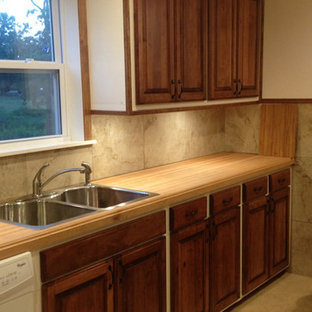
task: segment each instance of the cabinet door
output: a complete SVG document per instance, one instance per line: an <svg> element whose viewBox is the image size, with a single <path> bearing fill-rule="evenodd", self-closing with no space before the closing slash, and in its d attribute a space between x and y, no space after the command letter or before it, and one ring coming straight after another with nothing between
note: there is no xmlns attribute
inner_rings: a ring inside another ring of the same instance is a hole
<svg viewBox="0 0 312 312"><path fill-rule="evenodd" d="M209 99L213 99L232 98L236 96L237 58L236 59L237 39L237 0L209 0L209 42L208 46L209 52L208 60L209 62L209 79L208 77L209 86L208 95Z"/></svg>
<svg viewBox="0 0 312 312"><path fill-rule="evenodd" d="M165 257L165 240L162 239L138 248L132 251L127 252L121 255L116 264L117 271L116 298L116 312L165 312L166 308L166 280Z"/></svg>
<svg viewBox="0 0 312 312"><path fill-rule="evenodd" d="M206 62L207 57L206 54L207 27L207 0L177 0L175 9L176 15L176 40L177 72L176 76L177 90L177 100L183 101L198 100L203 100L206 96L206 71L207 73Z"/></svg>
<svg viewBox="0 0 312 312"><path fill-rule="evenodd" d="M100 311L107 312L113 312L113 299L112 276L112 262L107 262L96 265L77 272L63 278L60 278L53 282L42 286L43 298L43 312L96 312Z"/></svg>
<svg viewBox="0 0 312 312"><path fill-rule="evenodd" d="M260 65L261 41L262 0L238 0L238 14L239 18L238 39L238 96L245 97L259 95Z"/></svg>
<svg viewBox="0 0 312 312"><path fill-rule="evenodd" d="M173 9L173 0L134 0L134 7L135 39L135 57L136 79L136 84L137 104L144 104L166 102L172 101L172 96L174 92L174 44L173 32L174 28Z"/></svg>
<svg viewBox="0 0 312 312"><path fill-rule="evenodd" d="M264 196L244 204L243 211L243 294L246 294L268 279L269 275L268 266L268 240L269 220L268 216L269 210L269 205L266 197Z"/></svg>
<svg viewBox="0 0 312 312"><path fill-rule="evenodd" d="M240 212L239 207L234 207L213 217L212 221L211 262L211 284L210 288L211 296L212 311L220 311L238 299L240 295Z"/></svg>
<svg viewBox="0 0 312 312"><path fill-rule="evenodd" d="M171 312L205 312L209 311L209 254L208 231L206 228L207 222L201 222L201 223L190 226L171 235Z"/></svg>
<svg viewBox="0 0 312 312"><path fill-rule="evenodd" d="M280 191L275 192L271 194L272 201L271 204L270 227L270 274L272 275L280 271L288 266L289 262L289 189L285 188Z"/></svg>

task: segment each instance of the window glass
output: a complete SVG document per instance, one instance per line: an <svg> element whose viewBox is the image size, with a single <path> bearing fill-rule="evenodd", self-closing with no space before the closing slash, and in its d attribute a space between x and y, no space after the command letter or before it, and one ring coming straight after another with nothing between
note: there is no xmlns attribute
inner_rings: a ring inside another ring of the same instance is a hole
<svg viewBox="0 0 312 312"><path fill-rule="evenodd" d="M5 60L18 60L33 59L39 61L54 61L52 26L51 4L49 0L0 0L0 59Z"/></svg>
<svg viewBox="0 0 312 312"><path fill-rule="evenodd" d="M39 137L57 135L62 134L61 121L61 114L59 90L59 76L57 70L0 70L0 141L20 139L34 137Z"/></svg>

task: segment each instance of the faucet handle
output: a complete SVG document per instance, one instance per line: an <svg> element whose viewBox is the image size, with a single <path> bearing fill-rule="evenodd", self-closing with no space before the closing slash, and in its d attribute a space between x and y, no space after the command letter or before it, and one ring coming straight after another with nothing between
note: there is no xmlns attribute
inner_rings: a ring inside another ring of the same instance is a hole
<svg viewBox="0 0 312 312"><path fill-rule="evenodd" d="M91 166L87 162L83 161L81 164L81 166L85 168L84 170L85 178L85 183L86 185L90 184L91 180L90 175L92 172Z"/></svg>
<svg viewBox="0 0 312 312"><path fill-rule="evenodd" d="M37 172L33 180L33 195L36 196L40 195L41 189L41 183L42 185L41 179L41 175L44 169L50 165L47 161L46 163L43 164Z"/></svg>

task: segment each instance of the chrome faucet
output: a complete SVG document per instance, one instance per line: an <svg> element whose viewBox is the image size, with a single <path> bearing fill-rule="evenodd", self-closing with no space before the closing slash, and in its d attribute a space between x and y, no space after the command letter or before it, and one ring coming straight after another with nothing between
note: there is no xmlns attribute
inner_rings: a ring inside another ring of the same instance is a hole
<svg viewBox="0 0 312 312"><path fill-rule="evenodd" d="M91 180L90 177L92 170L90 166L87 162L82 162L81 165L84 168L70 168L62 170L56 173L49 178L44 182L42 182L41 175L45 168L49 166L49 163L44 163L43 165L38 171L35 176L33 180L33 196L36 197L40 197L42 194L42 189L55 178L60 175L68 172L72 172L77 171L83 174L85 174L85 185L89 185Z"/></svg>

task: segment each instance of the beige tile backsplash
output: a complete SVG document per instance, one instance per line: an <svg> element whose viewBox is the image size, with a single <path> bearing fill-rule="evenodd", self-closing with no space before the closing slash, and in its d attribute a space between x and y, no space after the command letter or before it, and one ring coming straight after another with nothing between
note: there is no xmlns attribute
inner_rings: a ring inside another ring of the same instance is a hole
<svg viewBox="0 0 312 312"><path fill-rule="evenodd" d="M32 192L32 180L35 173L44 162L50 162L50 166L43 174L44 179L59 170L70 167L78 167L82 161L87 161L92 165L93 171L92 178L97 179L170 163L201 156L223 151L257 153L258 144L260 112L258 104L246 106L222 108L185 112L181 112L132 116L112 116L100 115L92 117L92 126L94 138L98 143L91 147L84 147L0 158L1 185L0 190L0 201L28 194ZM296 164L293 171L293 185L291 270L296 273L312 276L312 255L311 251L312 231L312 104L300 104L299 111ZM55 188L82 182L84 177L78 173L70 173L57 178L48 188Z"/></svg>
<svg viewBox="0 0 312 312"><path fill-rule="evenodd" d="M32 178L45 161L51 164L43 173L43 180L59 170L72 167L80 167L81 161L88 161L93 167L92 179L96 179L179 161L218 152L224 151L224 128L225 108L204 110L134 116L121 116L99 115L92 116L92 124L93 138L97 140L97 144L90 147L84 147L29 154L13 157L0 158L1 185L0 190L0 202L11 198L23 196L32 192ZM83 182L83 175L75 172L65 174L57 178L47 186L47 190Z"/></svg>
<svg viewBox="0 0 312 312"><path fill-rule="evenodd" d="M312 276L312 173L312 104L300 104L298 107L298 127L297 138L296 163L293 169L292 208L292 213L291 217L292 221L291 268L292 272L305 275ZM225 147L226 151L241 152L256 152L258 148L259 125L260 115L259 105L251 105L249 106L235 107L226 109L225 118Z"/></svg>

